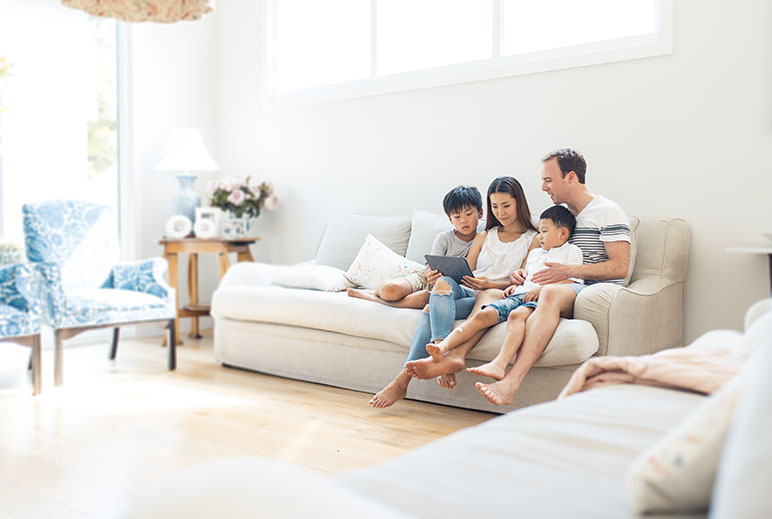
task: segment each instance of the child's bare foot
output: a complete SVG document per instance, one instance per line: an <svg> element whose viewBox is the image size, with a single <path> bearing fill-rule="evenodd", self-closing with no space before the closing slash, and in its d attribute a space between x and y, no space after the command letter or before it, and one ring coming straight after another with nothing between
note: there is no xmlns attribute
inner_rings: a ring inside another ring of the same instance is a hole
<svg viewBox="0 0 772 519"><path fill-rule="evenodd" d="M404 365L407 371L413 378L427 379L434 378L445 374L456 373L464 369L465 364L463 359L456 356L444 355L439 362L435 362L431 357L409 362Z"/></svg>
<svg viewBox="0 0 772 519"><path fill-rule="evenodd" d="M375 295L375 291L366 289L347 288L347 295L351 297L358 298L374 302L383 302L379 297Z"/></svg>
<svg viewBox="0 0 772 519"><path fill-rule="evenodd" d="M400 400L406 397L407 385L402 384L395 380L393 381L370 399L369 404L375 408L385 408L390 406Z"/></svg>
<svg viewBox="0 0 772 519"><path fill-rule="evenodd" d="M446 389L451 390L457 385L455 374L451 373L443 375L437 377L437 381L440 386Z"/></svg>
<svg viewBox="0 0 772 519"><path fill-rule="evenodd" d="M425 346L426 350L430 355L434 362L440 362L442 359L444 353L444 349L442 347L442 342L438 343L430 343Z"/></svg>
<svg viewBox="0 0 772 519"><path fill-rule="evenodd" d="M479 375L490 377L496 380L500 380L504 377L505 373L505 369L492 362L490 362L480 366L474 367L470 367L466 369L467 372Z"/></svg>
<svg viewBox="0 0 772 519"><path fill-rule="evenodd" d="M499 381L492 384L483 384L479 382L475 384L477 389L487 400L496 405L505 405L511 403L518 387L511 384L505 381Z"/></svg>

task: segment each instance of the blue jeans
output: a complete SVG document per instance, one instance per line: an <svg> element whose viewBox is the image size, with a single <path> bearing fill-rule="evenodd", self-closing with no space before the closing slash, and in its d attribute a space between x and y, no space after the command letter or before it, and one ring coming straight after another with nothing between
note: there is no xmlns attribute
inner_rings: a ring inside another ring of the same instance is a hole
<svg viewBox="0 0 772 519"><path fill-rule="evenodd" d="M429 356L425 348L427 343L443 339L452 331L455 320L467 318L473 309L475 298L454 280L449 277L441 277L435 284L443 280L450 286L450 294L441 294L431 293L429 303L429 313L422 312L420 321L415 331L408 356L405 362L421 359Z"/></svg>
<svg viewBox="0 0 772 519"><path fill-rule="evenodd" d="M507 320L510 313L521 306L535 309L537 305L537 301L527 302L524 301L525 293L515 295L511 295L503 299L495 301L483 306L482 308L490 307L496 309L498 316L498 323L501 323Z"/></svg>

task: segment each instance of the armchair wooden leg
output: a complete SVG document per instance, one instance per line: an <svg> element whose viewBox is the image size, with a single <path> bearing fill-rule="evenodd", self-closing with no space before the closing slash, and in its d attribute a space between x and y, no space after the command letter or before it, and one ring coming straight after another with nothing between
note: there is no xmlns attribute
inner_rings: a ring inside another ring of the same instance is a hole
<svg viewBox="0 0 772 519"><path fill-rule="evenodd" d="M168 370L176 370L176 338L175 334L176 324L176 319L171 320L167 326L169 336L168 345Z"/></svg>
<svg viewBox="0 0 772 519"><path fill-rule="evenodd" d="M54 359L55 367L55 386L61 386L63 382L63 341L62 337L63 331L61 330L55 330L54 334L55 336L55 361Z"/></svg>
<svg viewBox="0 0 772 519"><path fill-rule="evenodd" d="M32 351L32 370L33 394L36 395L40 393L42 385L41 364L41 336L39 333L33 338Z"/></svg>
<svg viewBox="0 0 772 519"><path fill-rule="evenodd" d="M117 327L113 329L113 335L109 359L113 361L116 357L119 338L120 330L121 329Z"/></svg>

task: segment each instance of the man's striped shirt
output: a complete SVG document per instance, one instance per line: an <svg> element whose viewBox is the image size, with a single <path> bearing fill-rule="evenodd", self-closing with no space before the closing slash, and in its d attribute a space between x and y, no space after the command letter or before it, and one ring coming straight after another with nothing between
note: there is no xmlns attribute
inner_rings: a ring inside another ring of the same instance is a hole
<svg viewBox="0 0 772 519"><path fill-rule="evenodd" d="M605 248L604 242L624 241L629 243L631 241L629 220L623 209L617 204L600 195L596 195L593 199L576 217L576 228L570 239L571 243L576 245L583 251L583 264L594 264L609 260ZM624 279L615 279L602 281L623 285ZM589 285L600 281L584 280Z"/></svg>

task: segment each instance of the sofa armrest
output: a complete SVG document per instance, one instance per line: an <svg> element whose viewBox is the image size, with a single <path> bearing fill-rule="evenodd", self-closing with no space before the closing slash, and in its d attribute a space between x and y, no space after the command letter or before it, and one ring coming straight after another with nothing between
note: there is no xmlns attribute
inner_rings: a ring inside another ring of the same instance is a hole
<svg viewBox="0 0 772 519"><path fill-rule="evenodd" d="M682 341L683 321L682 313L683 285L681 281L675 281L655 276L649 276L636 280L627 287L606 283L595 284L581 291L576 300L574 308L574 318L588 320L596 330L599 340L598 354L619 356L648 354L668 348L680 345Z"/></svg>
<svg viewBox="0 0 772 519"><path fill-rule="evenodd" d="M155 257L150 259L119 263L114 266L111 273L112 288L135 291L149 294L168 301L174 297L173 289L168 284L164 278L167 271L167 263L163 258Z"/></svg>

